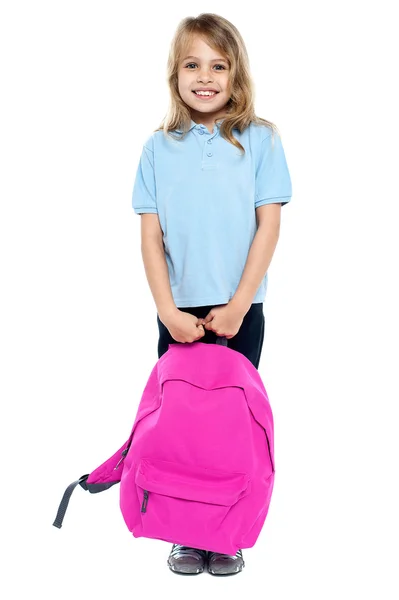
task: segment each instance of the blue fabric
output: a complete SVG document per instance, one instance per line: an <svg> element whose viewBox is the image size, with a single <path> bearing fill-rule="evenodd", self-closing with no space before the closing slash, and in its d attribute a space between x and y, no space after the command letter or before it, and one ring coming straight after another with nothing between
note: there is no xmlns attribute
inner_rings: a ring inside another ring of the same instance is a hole
<svg viewBox="0 0 399 600"><path fill-rule="evenodd" d="M265 204L280 202L284 206L291 200L292 190L291 181L280 136L267 126L251 123L241 134L237 128L233 132L247 152L240 156L240 150L220 136L220 124L214 126L212 134L203 124L196 124L192 119L190 130L184 139L173 139L162 131L154 132L143 145L133 187L132 204L135 214L157 213L162 228L165 253L173 298L177 307L186 307L225 304L232 298L239 284L256 230L256 208ZM252 302L263 302L266 294L268 277L267 272ZM181 130L175 130L174 135L181 138Z"/></svg>

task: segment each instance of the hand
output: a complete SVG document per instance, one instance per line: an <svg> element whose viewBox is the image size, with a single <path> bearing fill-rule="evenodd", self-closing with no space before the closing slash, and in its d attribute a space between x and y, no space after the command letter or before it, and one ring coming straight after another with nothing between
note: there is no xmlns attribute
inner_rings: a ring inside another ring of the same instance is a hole
<svg viewBox="0 0 399 600"><path fill-rule="evenodd" d="M225 305L212 308L211 310L205 318L200 320L204 325L205 329L214 331L219 336L224 336L229 340L237 334L242 324L245 314L242 310L237 308L232 304L230 303Z"/></svg>
<svg viewBox="0 0 399 600"><path fill-rule="evenodd" d="M202 324L202 320L191 314L178 309L171 315L164 319L161 319L174 340L181 343L190 343L201 339L205 334L204 328Z"/></svg>

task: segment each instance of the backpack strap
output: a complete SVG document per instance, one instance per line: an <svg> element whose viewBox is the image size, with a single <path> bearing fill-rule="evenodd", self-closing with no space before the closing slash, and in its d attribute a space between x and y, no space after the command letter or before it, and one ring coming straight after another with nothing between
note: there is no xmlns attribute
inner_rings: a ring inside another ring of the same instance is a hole
<svg viewBox="0 0 399 600"><path fill-rule="evenodd" d="M217 336L216 340L216 344L219 345L228 346L228 339L224 336Z"/></svg>
<svg viewBox="0 0 399 600"><path fill-rule="evenodd" d="M86 490L88 489L86 481L90 474L85 474L76 481L70 484L65 491L58 509L55 521L54 520L53 526L61 529L62 524L69 502L72 493L77 485L79 484Z"/></svg>
<svg viewBox="0 0 399 600"><path fill-rule="evenodd" d="M114 481L101 482L93 483L87 483L87 480L90 474L85 474L76 481L70 484L65 491L58 509L55 521L54 521L53 525L58 528L61 528L62 524L69 502L72 493L77 485L80 484L83 489L92 493L98 493L104 491L108 489L114 485L120 483L120 480Z"/></svg>

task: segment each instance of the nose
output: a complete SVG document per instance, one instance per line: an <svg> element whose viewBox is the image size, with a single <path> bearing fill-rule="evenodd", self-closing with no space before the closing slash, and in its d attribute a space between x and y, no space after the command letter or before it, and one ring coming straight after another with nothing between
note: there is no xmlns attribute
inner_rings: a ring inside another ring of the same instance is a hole
<svg viewBox="0 0 399 600"><path fill-rule="evenodd" d="M209 74L209 68L202 67L199 72L198 79L199 81L204 82L205 80L208 81L208 82L212 80L212 79Z"/></svg>

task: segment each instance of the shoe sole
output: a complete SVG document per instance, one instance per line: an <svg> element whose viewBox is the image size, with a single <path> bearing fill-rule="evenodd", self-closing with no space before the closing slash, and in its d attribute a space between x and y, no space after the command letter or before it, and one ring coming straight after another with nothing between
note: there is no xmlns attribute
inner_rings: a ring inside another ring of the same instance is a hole
<svg viewBox="0 0 399 600"><path fill-rule="evenodd" d="M226 577L234 575L236 575L242 572L245 566L245 563L240 570L230 573L215 573L211 571L208 568L208 573L213 576L218 577Z"/></svg>
<svg viewBox="0 0 399 600"><path fill-rule="evenodd" d="M179 575L188 576L198 575L204 572L204 570L195 572L189 572L179 571L174 569L168 565L170 571L171 571L175 574Z"/></svg>

